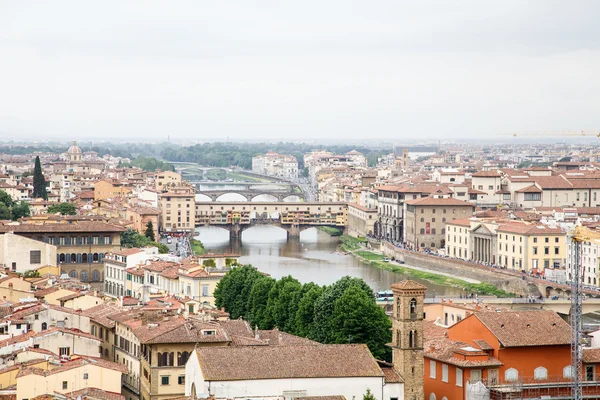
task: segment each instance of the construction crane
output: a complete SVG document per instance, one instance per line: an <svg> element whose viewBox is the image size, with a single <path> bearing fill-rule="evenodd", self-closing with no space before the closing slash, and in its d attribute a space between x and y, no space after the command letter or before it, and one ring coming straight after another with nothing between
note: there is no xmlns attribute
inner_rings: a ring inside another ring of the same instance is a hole
<svg viewBox="0 0 600 400"><path fill-rule="evenodd" d="M587 136L591 136L600 137L600 131L593 130L589 131L581 130L583 131L568 131L546 132L535 132L513 133L499 133L499 135L507 135L515 137L526 136L569 136L574 137Z"/></svg>
<svg viewBox="0 0 600 400"><path fill-rule="evenodd" d="M582 243L587 242L596 241L600 242L600 232L594 231L582 226L576 226L574 230L569 236L572 244L570 258L572 274L571 285L571 340L571 360L573 368L573 376L572 399L579 400L583 399L582 390L582 318L583 286L585 275L585 271L582 265Z"/></svg>

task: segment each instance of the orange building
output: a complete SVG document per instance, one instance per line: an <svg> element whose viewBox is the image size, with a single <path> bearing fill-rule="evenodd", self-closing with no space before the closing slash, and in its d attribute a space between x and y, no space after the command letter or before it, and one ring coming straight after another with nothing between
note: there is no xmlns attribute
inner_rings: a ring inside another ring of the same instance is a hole
<svg viewBox="0 0 600 400"><path fill-rule="evenodd" d="M427 341L424 346L425 370L425 399L463 399L481 394L490 399L507 399L508 394L524 399L569 394L573 369L571 365L571 343L570 326L554 312L543 310L507 311L500 312L480 311L470 315L447 329L430 323L425 333ZM596 384L584 387L584 393L599 390L600 386ZM593 372L587 381L596 383L595 366ZM588 362L591 366L597 360L588 352Z"/></svg>

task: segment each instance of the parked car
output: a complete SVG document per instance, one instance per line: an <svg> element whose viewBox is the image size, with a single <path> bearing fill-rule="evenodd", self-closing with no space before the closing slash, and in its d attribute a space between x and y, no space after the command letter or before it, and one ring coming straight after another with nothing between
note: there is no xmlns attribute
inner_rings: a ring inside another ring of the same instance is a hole
<svg viewBox="0 0 600 400"><path fill-rule="evenodd" d="M386 257L384 258L383 259L384 262L389 262L390 260L390 259Z"/></svg>

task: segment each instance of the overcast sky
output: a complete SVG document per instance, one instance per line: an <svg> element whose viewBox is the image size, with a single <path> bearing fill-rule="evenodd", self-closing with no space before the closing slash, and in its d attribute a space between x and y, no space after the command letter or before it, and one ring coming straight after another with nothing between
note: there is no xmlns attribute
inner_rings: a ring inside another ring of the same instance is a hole
<svg viewBox="0 0 600 400"><path fill-rule="evenodd" d="M302 139L357 140L369 138L395 140L494 137L498 132L580 129L600 129L600 1L447 1L350 0L254 1L243 0L161 1L0 1L0 138L94 139L176 139L209 140Z"/></svg>

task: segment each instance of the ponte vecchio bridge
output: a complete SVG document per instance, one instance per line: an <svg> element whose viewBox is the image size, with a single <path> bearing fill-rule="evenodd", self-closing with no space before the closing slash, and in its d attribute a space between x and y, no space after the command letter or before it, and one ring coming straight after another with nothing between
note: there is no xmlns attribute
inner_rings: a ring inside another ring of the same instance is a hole
<svg viewBox="0 0 600 400"><path fill-rule="evenodd" d="M334 227L344 231L347 225L347 204L342 202L329 203L311 202L196 202L196 226L217 226L229 230L231 238L241 238L242 232L247 229L259 225L270 225L277 226L287 231L288 237L299 237L301 231L314 227L323 226Z"/></svg>

